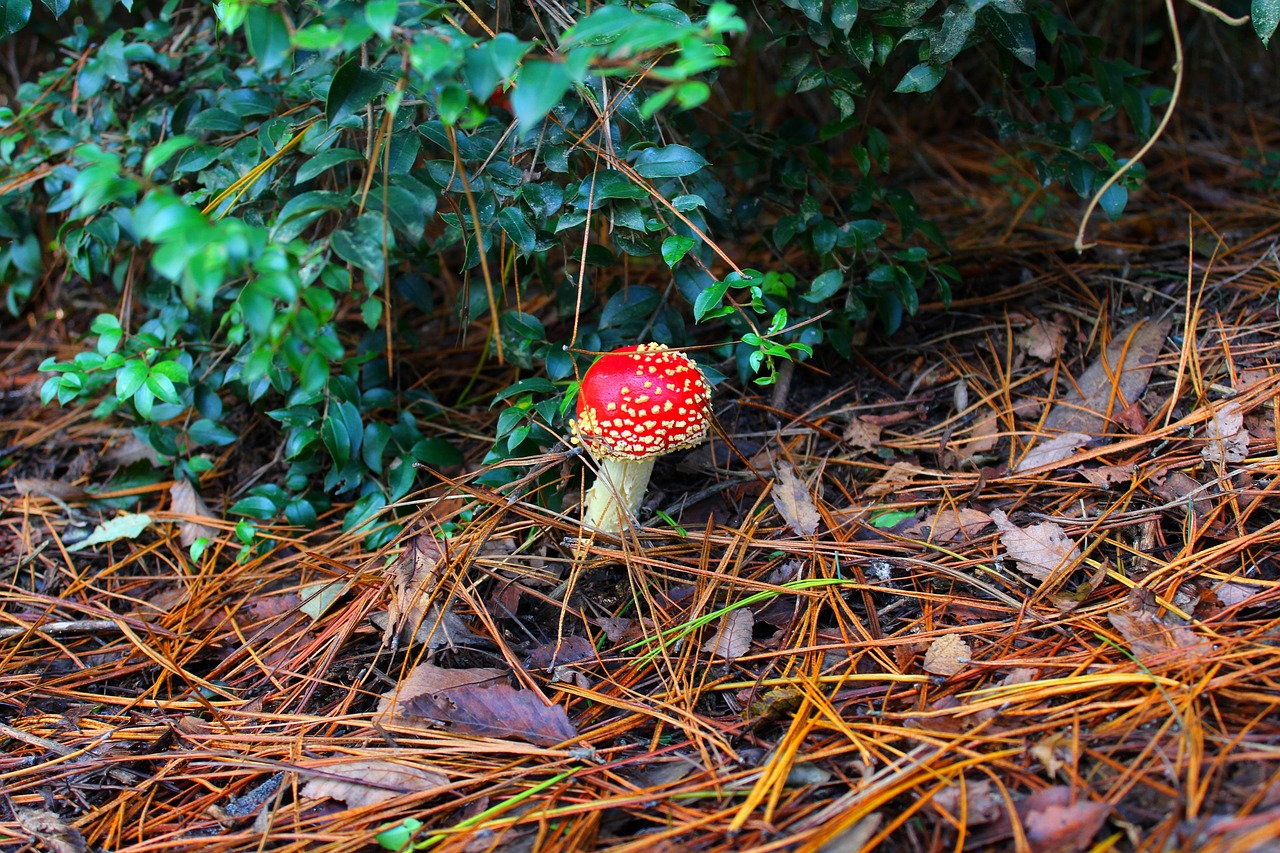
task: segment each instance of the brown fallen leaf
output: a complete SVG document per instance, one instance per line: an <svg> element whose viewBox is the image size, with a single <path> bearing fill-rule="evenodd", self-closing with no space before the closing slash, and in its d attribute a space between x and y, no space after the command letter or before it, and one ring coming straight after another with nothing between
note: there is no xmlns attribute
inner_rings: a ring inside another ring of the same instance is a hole
<svg viewBox="0 0 1280 853"><path fill-rule="evenodd" d="M448 598L438 591L444 576L444 550L438 539L429 533L421 533L408 540L403 551L392 567L393 583L386 621L383 625L383 644L419 642L434 648L451 645L470 634L460 620L447 605Z"/></svg>
<svg viewBox="0 0 1280 853"><path fill-rule="evenodd" d="M528 668L538 670L551 670L557 667L590 657L594 657L595 649L589 639L580 635L570 635L535 646L528 653L524 662Z"/></svg>
<svg viewBox="0 0 1280 853"><path fill-rule="evenodd" d="M180 544L187 549L199 539L214 540L219 533L216 529L197 520L202 518L213 520L213 515L190 481L184 477L179 477L170 488L171 509L174 514L187 517L178 522L178 532Z"/></svg>
<svg viewBox="0 0 1280 853"><path fill-rule="evenodd" d="M35 837L38 849L45 849L53 853L84 853L88 848L85 840L81 832L56 813L50 810L33 808L15 808L13 813L23 830Z"/></svg>
<svg viewBox="0 0 1280 853"><path fill-rule="evenodd" d="M1205 427L1206 444L1201 451L1202 460L1211 465L1242 462L1248 456L1249 432L1243 426L1244 417L1239 403L1232 401L1213 411Z"/></svg>
<svg viewBox="0 0 1280 853"><path fill-rule="evenodd" d="M1133 462L1124 465L1110 466L1099 466L1087 468L1079 468L1075 471L1095 485L1104 488L1115 484L1130 481L1133 475L1134 467Z"/></svg>
<svg viewBox="0 0 1280 853"><path fill-rule="evenodd" d="M717 630L702 646L703 651L731 662L744 655L750 647L754 625L754 616L749 608L739 607L721 617Z"/></svg>
<svg viewBox="0 0 1280 853"><path fill-rule="evenodd" d="M560 705L547 705L533 690L517 690L505 684L483 687L472 683L437 693L427 693L409 699L402 704L410 716L448 727L451 731L501 739L517 738L537 745L552 746L577 738L578 732Z"/></svg>
<svg viewBox="0 0 1280 853"><path fill-rule="evenodd" d="M968 540L975 536L982 530L993 523L990 515L974 508L964 507L957 509L946 509L933 513L924 520L921 526L930 531L929 540L936 543L950 542L961 536Z"/></svg>
<svg viewBox="0 0 1280 853"><path fill-rule="evenodd" d="M1187 512L1201 519L1213 512L1214 502L1200 483L1184 472L1174 469L1166 472L1160 477L1153 476L1152 480L1157 484L1151 491L1158 497L1170 503L1178 504Z"/></svg>
<svg viewBox="0 0 1280 853"><path fill-rule="evenodd" d="M872 450L879 444L882 428L879 424L873 423L862 417L854 417L843 432L843 439L851 448L858 449Z"/></svg>
<svg viewBox="0 0 1280 853"><path fill-rule="evenodd" d="M1015 467L1014 472L1022 472L1062 462L1074 456L1076 449L1090 441L1090 436L1083 433L1069 432L1047 439L1042 436Z"/></svg>
<svg viewBox="0 0 1280 853"><path fill-rule="evenodd" d="M1096 437L1104 434L1109 420L1139 398L1145 389L1173 321L1169 319L1141 321L1115 337L1100 357L1091 364L1079 378L1074 389L1056 402L1044 421L1044 427L1049 433L1074 432Z"/></svg>
<svg viewBox="0 0 1280 853"><path fill-rule="evenodd" d="M1000 414L993 409L985 407L975 420L967 438L963 437L953 437L947 446L962 461L971 461L981 455L988 453L997 446L1000 435Z"/></svg>
<svg viewBox="0 0 1280 853"><path fill-rule="evenodd" d="M1112 612L1108 617L1111 624L1122 636L1134 656L1145 663L1174 652L1182 652L1172 656L1176 661L1188 658L1186 651L1199 645L1200 640L1193 630L1185 626L1165 624L1154 615L1144 610L1131 610L1127 612Z"/></svg>
<svg viewBox="0 0 1280 853"><path fill-rule="evenodd" d="M896 492L899 486L912 482L919 468L908 463L899 461L892 464L877 481L866 488L865 493L868 497L879 497Z"/></svg>
<svg viewBox="0 0 1280 853"><path fill-rule="evenodd" d="M1029 846L1036 853L1078 853L1089 848L1094 837L1101 828L1111 810L1110 805L1085 799L1079 799L1074 802L1050 804L1038 809L1028 810L1023 818L1023 824Z"/></svg>
<svg viewBox="0 0 1280 853"><path fill-rule="evenodd" d="M1059 323L1037 319L1015 336L1015 343L1031 357L1047 363L1053 362L1062 352L1067 340L1062 327Z"/></svg>
<svg viewBox="0 0 1280 853"><path fill-rule="evenodd" d="M1060 526L1051 522L1044 522L1020 528L1010 522L1004 512L997 509L989 513L1000 532L1000 540L1019 570L1039 580L1047 579L1058 569L1071 565L1082 556L1080 550Z"/></svg>
<svg viewBox="0 0 1280 853"><path fill-rule="evenodd" d="M807 485L789 462L781 462L777 468L777 478L771 492L773 503L784 520L794 531L803 536L811 536L815 533L820 521L820 515Z"/></svg>
<svg viewBox="0 0 1280 853"><path fill-rule="evenodd" d="M81 500L89 495L83 488L63 482L38 478L24 478L20 477L13 480L13 486L18 493L25 497L44 497L63 502Z"/></svg>
<svg viewBox="0 0 1280 853"><path fill-rule="evenodd" d="M964 669L971 660L971 648L958 634L947 634L935 639L926 651L922 667L933 675L952 676Z"/></svg>
<svg viewBox="0 0 1280 853"><path fill-rule="evenodd" d="M441 693L461 686L473 684L491 684L507 677L507 671L495 668L469 668L451 669L436 666L430 663L422 663L417 666L393 689L383 694L374 715L374 720L385 725L402 725L406 723L407 712L403 706L407 700L426 693Z"/></svg>
<svg viewBox="0 0 1280 853"><path fill-rule="evenodd" d="M952 783L941 789L932 799L933 804L955 818L960 818L963 812L965 826L976 826L990 823L1000 818L1005 812L1004 798L989 779L966 780L963 785L958 782Z"/></svg>
<svg viewBox="0 0 1280 853"><path fill-rule="evenodd" d="M449 785L449 778L438 768L403 764L383 759L352 759L339 762L327 762L306 768L316 774L303 785L301 792L304 797L312 799L331 799L344 802L352 810L386 801L401 795Z"/></svg>

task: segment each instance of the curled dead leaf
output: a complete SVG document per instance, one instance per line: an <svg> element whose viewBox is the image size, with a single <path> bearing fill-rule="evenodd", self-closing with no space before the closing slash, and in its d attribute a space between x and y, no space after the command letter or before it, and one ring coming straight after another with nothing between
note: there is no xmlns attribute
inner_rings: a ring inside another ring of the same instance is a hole
<svg viewBox="0 0 1280 853"><path fill-rule="evenodd" d="M777 466L777 479L772 489L771 494L775 507L784 520L794 531L803 536L811 536L815 533L821 518L807 484L796 472L790 463L783 462Z"/></svg>
<svg viewBox="0 0 1280 853"><path fill-rule="evenodd" d="M879 444L882 428L879 424L873 423L862 417L854 417L845 429L842 437L846 444L855 449L872 450Z"/></svg>
<svg viewBox="0 0 1280 853"><path fill-rule="evenodd" d="M190 481L184 477L179 477L170 488L171 510L176 515L185 516L178 523L179 542L187 549L199 539L211 540L217 537L218 530L198 520L200 519L214 520L212 513Z"/></svg>
<svg viewBox="0 0 1280 853"><path fill-rule="evenodd" d="M1201 457L1207 463L1213 465L1242 462L1248 456L1249 432L1243 426L1244 416L1239 403L1232 401L1213 411L1205 427L1205 433L1207 442L1201 451Z"/></svg>
<svg viewBox="0 0 1280 853"><path fill-rule="evenodd" d="M332 799L344 802L352 810L386 801L403 794L443 787L449 783L448 777L438 768L399 763L383 759L352 759L315 765L308 769L315 773L303 786L301 792L304 797L315 799Z"/></svg>
<svg viewBox="0 0 1280 853"><path fill-rule="evenodd" d="M1015 343L1031 357L1046 363L1051 362L1061 354L1067 340L1062 327L1059 323L1037 319L1015 336Z"/></svg>

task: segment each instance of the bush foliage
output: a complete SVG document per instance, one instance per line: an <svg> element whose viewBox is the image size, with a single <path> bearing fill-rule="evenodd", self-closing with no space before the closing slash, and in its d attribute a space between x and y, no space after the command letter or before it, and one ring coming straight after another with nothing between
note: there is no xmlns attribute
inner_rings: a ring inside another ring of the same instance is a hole
<svg viewBox="0 0 1280 853"><path fill-rule="evenodd" d="M439 401L400 372L397 350L441 344L426 320L443 309L488 337L488 355L528 373L491 401L502 410L488 462L531 455L557 443L578 372L594 352L641 340L715 344L702 358L712 377L769 384L781 360L810 358L818 346L848 358L853 329L872 315L891 333L929 291L947 300L958 275L946 262L947 239L893 175L895 153L870 104L927 105L959 66L983 85L983 114L1020 152L1011 194L1052 187L1090 198L1123 163L1100 129L1119 119L1145 138L1172 94L1125 58L1127 45L1084 32L1059 6L1040 0L788 0L784 3L501 4L491 9L419 0L283 3L175 0L147 10L98 0L69 9L68 0L3 0L3 28L58 39L60 65L23 84L0 116L0 162L9 175L0 204L0 287L10 313L35 310L53 279L94 288L121 306L92 320L85 349L68 362L47 361L43 398L125 422L181 476L199 477L218 448L237 442L236 412L250 407L279 430L281 474L231 507L251 543L253 522L278 518L308 526L337 498L354 501L344 526L355 530L404 498L415 485L415 463L445 467L461 457L431 424L459 400ZM1118 217L1141 170L1133 169L1099 198L1105 213ZM1275 29L1280 0L1254 0L1254 28L1265 41ZM1151 16L1142 33L1162 40L1163 17ZM490 481L516 477L515 468L498 468Z"/></svg>

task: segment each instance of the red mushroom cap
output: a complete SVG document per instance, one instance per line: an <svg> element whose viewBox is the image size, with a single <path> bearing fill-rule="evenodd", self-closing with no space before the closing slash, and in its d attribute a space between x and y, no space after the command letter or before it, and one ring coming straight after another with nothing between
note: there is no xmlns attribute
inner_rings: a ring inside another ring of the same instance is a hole
<svg viewBox="0 0 1280 853"><path fill-rule="evenodd" d="M571 425L577 437L596 458L641 459L695 446L705 439L709 425L710 387L695 363L682 353L656 342L621 348L599 357L584 375L577 402L577 418Z"/></svg>

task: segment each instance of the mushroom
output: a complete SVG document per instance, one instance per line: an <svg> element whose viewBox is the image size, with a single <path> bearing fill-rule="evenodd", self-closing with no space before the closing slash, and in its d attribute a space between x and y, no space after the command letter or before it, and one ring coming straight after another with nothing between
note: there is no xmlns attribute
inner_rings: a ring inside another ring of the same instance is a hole
<svg viewBox="0 0 1280 853"><path fill-rule="evenodd" d="M576 419L570 422L575 437L599 464L599 475L586 496L582 518L585 528L616 534L624 529L640 508L657 456L699 445L708 433L711 390L705 378L692 359L657 342L619 348L596 359L583 377L577 402Z"/></svg>

